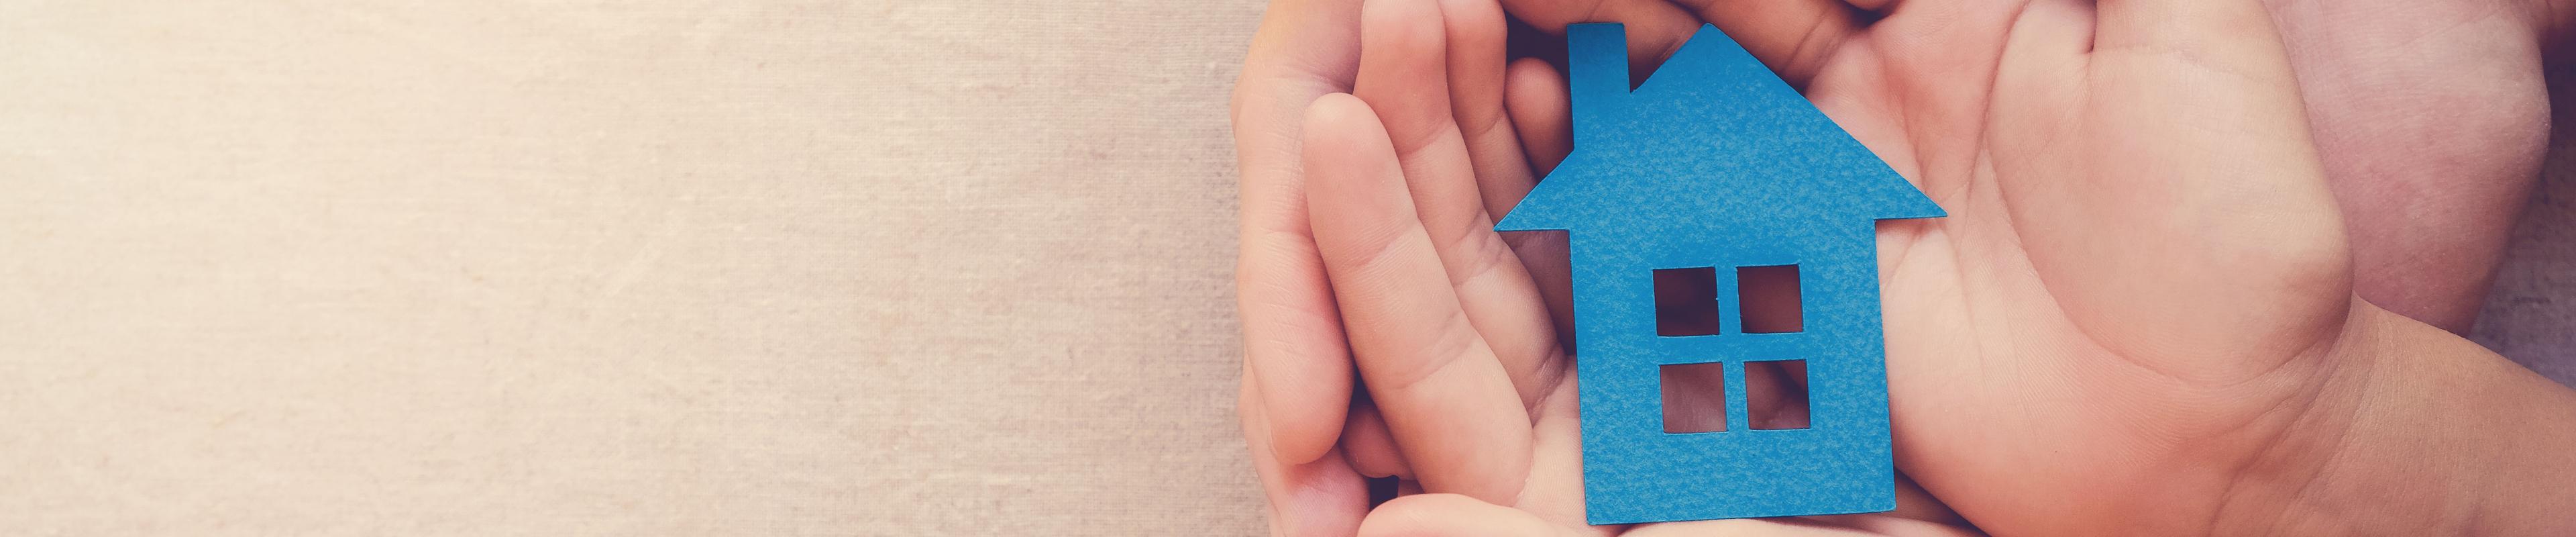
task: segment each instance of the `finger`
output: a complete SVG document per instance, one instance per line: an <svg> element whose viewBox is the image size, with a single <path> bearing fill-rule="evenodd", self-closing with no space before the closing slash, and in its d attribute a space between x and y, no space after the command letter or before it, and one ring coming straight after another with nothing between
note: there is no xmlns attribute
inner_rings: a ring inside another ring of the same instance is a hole
<svg viewBox="0 0 2576 537"><path fill-rule="evenodd" d="M1353 469L1367 477L1395 477L1410 478L1414 476L1402 458L1387 426L1373 404L1363 398L1355 401L1342 436L1342 448Z"/></svg>
<svg viewBox="0 0 2576 537"><path fill-rule="evenodd" d="M1692 12L1700 19L1715 25L1792 85L1803 88L1833 51L1859 30L1853 7L1838 0L1670 0L1675 4Z"/></svg>
<svg viewBox="0 0 2576 537"><path fill-rule="evenodd" d="M1623 24L1626 35L1631 76L1642 78L1684 44L1704 24L1696 16L1664 0L1502 0L1507 12L1543 31L1561 36L1566 25L1589 22L1614 22Z"/></svg>
<svg viewBox="0 0 2576 537"><path fill-rule="evenodd" d="M1249 439L1251 456L1256 472L1263 484L1272 535L1284 537L1320 537L1349 535L1356 531L1369 506L1366 483L1342 458L1339 451L1328 449L1322 455L1304 463L1287 462L1278 457L1264 432L1270 428L1251 380L1246 377L1237 407Z"/></svg>
<svg viewBox="0 0 2576 537"><path fill-rule="evenodd" d="M1547 310L1519 259L1492 228L1461 131L1451 113L1446 71L1447 53L1442 15L1435 4L1406 1L1377 1L1365 5L1362 23L1363 52L1355 93L1375 110L1397 154L1413 205L1471 326L1483 336L1527 407L1553 379L1556 342Z"/></svg>
<svg viewBox="0 0 2576 537"><path fill-rule="evenodd" d="M1464 137L1479 189L1488 214L1502 214L1516 204L1536 182L1506 110L1507 23L1499 5L1491 0L1441 0L1439 6L1447 33L1447 72L1454 118Z"/></svg>
<svg viewBox="0 0 2576 537"><path fill-rule="evenodd" d="M1564 81L1553 66L1540 59L1526 58L1510 64L1506 77L1505 91L1506 109L1525 159L1533 174L1544 174L1564 159L1571 150L1570 106ZM1558 334L1573 334L1567 234L1560 232L1518 232L1504 234L1506 241L1521 258L1547 305ZM1572 348L1571 340L1559 337L1560 348ZM1521 187L1513 197L1514 203L1529 190ZM1492 214L1508 214L1506 208Z"/></svg>
<svg viewBox="0 0 2576 537"><path fill-rule="evenodd" d="M1555 67L1538 58L1526 58L1512 63L1509 69L1506 94L1507 109L1528 161L1535 172L1542 175L1550 171L1570 153L1572 141L1570 119L1571 107L1565 80Z"/></svg>
<svg viewBox="0 0 2576 537"><path fill-rule="evenodd" d="M1554 526L1529 513L1464 496L1449 494L1427 494L1401 497L1382 505L1370 513L1361 526L1359 534L1364 537L1423 537L1444 536L1467 537L1568 537L1582 534L1571 529Z"/></svg>
<svg viewBox="0 0 2576 537"><path fill-rule="evenodd" d="M1247 221L1238 262L1238 307L1244 334L1248 391L1263 400L1269 428L1253 433L1266 436L1286 462L1310 462L1331 446L1341 427L1353 383L1353 368L1319 257L1308 234L1253 229L1253 199L1245 199ZM1304 224L1303 214L1278 218ZM1302 202L1302 196L1284 201Z"/></svg>
<svg viewBox="0 0 2576 537"><path fill-rule="evenodd" d="M1359 368L1403 455L1427 489L1502 500L1517 494L1529 461L1530 421L1508 377L1467 317L1408 195L1394 150L1374 112L1356 97L1328 94L1309 109L1304 136L1311 221Z"/></svg>
<svg viewBox="0 0 2576 537"><path fill-rule="evenodd" d="M1303 111L1317 96L1346 89L1356 70L1358 0L1283 0L1274 4L1254 39L1232 101L1240 174L1241 221L1237 275L1238 309L1245 343L1247 390L1265 403L1252 406L1269 414L1266 428L1248 433L1263 436L1283 462L1311 462L1331 448L1341 427L1354 375L1337 314L1307 225L1298 138Z"/></svg>

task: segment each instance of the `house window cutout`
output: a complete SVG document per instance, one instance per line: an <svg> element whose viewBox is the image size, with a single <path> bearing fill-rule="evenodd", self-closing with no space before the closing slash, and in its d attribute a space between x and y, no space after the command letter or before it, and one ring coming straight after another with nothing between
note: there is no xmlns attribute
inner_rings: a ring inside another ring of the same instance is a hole
<svg viewBox="0 0 2576 537"><path fill-rule="evenodd" d="M1812 425L1807 384L1807 365L1805 360L1747 361L1745 376L1749 429L1764 430L1806 429Z"/></svg>
<svg viewBox="0 0 2576 537"><path fill-rule="evenodd" d="M1694 336L1720 334L1720 309L1717 297L1716 272L1714 267L1659 269L1653 271L1653 286L1656 315L1656 329L1659 336Z"/></svg>
<svg viewBox="0 0 2576 537"><path fill-rule="evenodd" d="M1727 417L1724 361L1689 364L1666 364L1659 367L1664 432L1672 434L1718 432L1727 431Z"/></svg>
<svg viewBox="0 0 2576 537"><path fill-rule="evenodd" d="M1736 268L1743 333L1793 333L1803 331L1803 309L1801 301L1799 265L1748 266Z"/></svg>

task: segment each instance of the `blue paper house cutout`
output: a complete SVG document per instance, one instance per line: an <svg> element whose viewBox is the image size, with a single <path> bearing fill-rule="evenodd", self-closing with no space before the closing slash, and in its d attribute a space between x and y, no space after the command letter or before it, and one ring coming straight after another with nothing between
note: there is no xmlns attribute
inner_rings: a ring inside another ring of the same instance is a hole
<svg viewBox="0 0 2576 537"><path fill-rule="evenodd" d="M1890 511L1895 505L1874 229L1875 220L1945 216L1945 212L1714 26L1704 26L1641 86L1630 91L1624 32L1617 24L1581 24L1567 28L1575 142L1572 153L1499 223L1497 230L1566 230L1570 244L1587 518L1595 524ZM1660 374L1665 365L1722 363L1726 428L1716 432L1666 433ZM1746 419L1745 362L1803 359L1810 419L1804 429L1758 430ZM1713 285L1719 323L1704 335L1665 335L1659 330L1654 273L1673 268L1668 274L1701 275ZM1737 274L1794 272L1799 316L1793 331L1751 326L1743 319Z"/></svg>

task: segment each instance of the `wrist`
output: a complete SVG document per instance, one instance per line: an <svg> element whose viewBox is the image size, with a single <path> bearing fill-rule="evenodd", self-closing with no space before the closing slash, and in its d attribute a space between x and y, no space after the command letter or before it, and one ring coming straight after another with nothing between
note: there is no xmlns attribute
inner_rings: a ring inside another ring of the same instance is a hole
<svg viewBox="0 0 2576 537"><path fill-rule="evenodd" d="M2318 350L2330 365L2314 402L2301 412L2288 434L2248 465L2223 502L2212 533L2310 535L2563 534L2576 531L2576 495L2566 489L2576 476L2576 394L2455 335L2358 302L2350 321L2333 343Z"/></svg>

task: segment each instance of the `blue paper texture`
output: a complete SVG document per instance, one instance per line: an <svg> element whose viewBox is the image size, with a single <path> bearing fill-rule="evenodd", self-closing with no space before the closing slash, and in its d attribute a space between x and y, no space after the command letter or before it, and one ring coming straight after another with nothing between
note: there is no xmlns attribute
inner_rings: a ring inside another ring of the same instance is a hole
<svg viewBox="0 0 2576 537"><path fill-rule="evenodd" d="M1499 223L1498 231L1565 230L1570 236L1587 519L1594 524L1874 512L1895 508L1874 226L1878 219L1941 217L1944 212L1718 29L1705 25L1640 87L1630 91L1624 30L1617 24L1579 24L1567 28L1575 142L1573 152ZM1658 372L1662 364L1724 362L1728 428L1722 432L1665 433ZM1719 300L1726 302L1718 335L1658 336L1651 273L1658 268L1715 267ZM1806 429L1756 430L1748 427L1743 362L1806 359L1810 423ZM1735 279L1738 267L1797 264L1804 330L1788 333L1744 333Z"/></svg>

